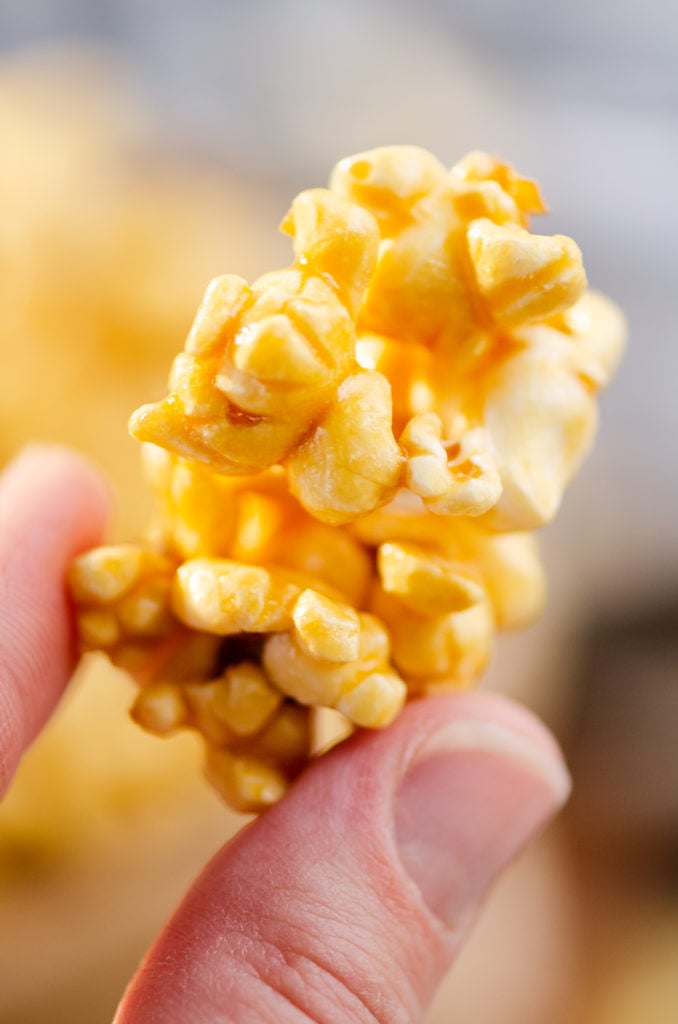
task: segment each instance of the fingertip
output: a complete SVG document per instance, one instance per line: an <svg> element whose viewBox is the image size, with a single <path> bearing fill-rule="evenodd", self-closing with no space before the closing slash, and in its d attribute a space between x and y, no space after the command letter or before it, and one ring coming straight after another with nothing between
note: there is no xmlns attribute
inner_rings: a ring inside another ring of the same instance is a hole
<svg viewBox="0 0 678 1024"><path fill-rule="evenodd" d="M365 785L384 785L390 769L396 781L415 757L420 747L439 731L462 721L472 722L514 737L527 750L531 750L533 759L541 762L553 778L554 787L566 794L569 790L569 776L560 746L550 730L530 709L506 696L481 690L473 690L418 698L410 701L399 717L387 729L376 731L360 731L330 752L328 756L357 763L356 757L362 750L368 758L383 758L386 770L377 775L364 769Z"/></svg>
<svg viewBox="0 0 678 1024"><path fill-rule="evenodd" d="M530 708L505 695L480 689L424 698L417 702L426 716L455 720L465 717L493 723L498 726L520 736L543 752L544 756L564 765L564 759L560 746L550 729Z"/></svg>
<svg viewBox="0 0 678 1024"><path fill-rule="evenodd" d="M447 927L457 931L476 916L479 905L496 877L561 808L570 793L570 777L557 744L547 729L526 709L494 695L474 695L447 702L433 701L436 718L433 728L422 735L398 785L395 801L395 830L399 858L430 911Z"/></svg>
<svg viewBox="0 0 678 1024"><path fill-rule="evenodd" d="M566 773L555 741L531 713L504 698L474 692L413 701L387 730L360 733L320 758L305 771L285 798L216 855L148 956L120 1008L119 1024L177 1019L249 1021L258 1009L281 1023L299 1019L289 1005L302 1009L311 1020L420 1019L441 977L457 953L491 880L556 810L563 798ZM179 991L173 981L179 964L184 983Z"/></svg>
<svg viewBox="0 0 678 1024"><path fill-rule="evenodd" d="M32 445L24 449L5 469L0 477L0 744L0 794L5 790L23 753L51 713L72 671L75 657L73 614L65 589L65 572L74 555L99 542L112 505L104 478L88 460L71 449L58 445Z"/></svg>
<svg viewBox="0 0 678 1024"><path fill-rule="evenodd" d="M47 502L57 510L63 507L67 513L65 524L69 541L76 546L80 542L83 548L99 539L111 515L113 500L111 488L99 468L85 455L67 446L55 443L31 442L24 447L4 469L0 478L0 496L10 496L23 504Z"/></svg>

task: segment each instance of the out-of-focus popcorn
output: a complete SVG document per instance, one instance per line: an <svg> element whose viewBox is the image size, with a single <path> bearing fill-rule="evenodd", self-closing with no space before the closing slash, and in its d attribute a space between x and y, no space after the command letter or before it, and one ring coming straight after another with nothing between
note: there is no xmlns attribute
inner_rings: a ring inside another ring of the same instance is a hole
<svg viewBox="0 0 678 1024"><path fill-rule="evenodd" d="M595 392L608 381L623 347L623 319L607 300L588 292L579 249L568 237L531 235L527 216L545 211L537 186L496 158L473 152L449 171L422 149L395 146L358 155L337 165L328 188L300 193L282 225L294 238L294 264L254 282L231 276L214 279L170 376L168 397L134 413L130 431L142 441L157 508L148 539L161 564L142 548L99 549L76 560L71 577L85 645L95 636L117 664L127 663L142 689L132 714L143 726L162 735L184 727L197 729L206 740L208 774L233 807L257 811L278 799L311 750L310 733L287 749L262 746L262 736L280 717L316 708L334 708L354 727L381 727L393 719L408 696L473 684L490 658L496 629L526 624L541 608L545 583L531 530L553 518L569 480L589 447L596 421ZM191 673L190 642L208 652Z"/></svg>
<svg viewBox="0 0 678 1024"><path fill-rule="evenodd" d="M3 59L0 65L0 134L3 156L0 166L0 314L0 463L11 457L23 443L37 438L76 445L103 465L117 495L116 535L137 537L148 512L148 498L138 479L136 445L123 443L115 428L144 397L158 391L177 338L188 327L205 280L216 266L229 266L237 257L244 272L254 275L264 266L263 244L276 201L259 189L171 152L150 120L142 98L120 84L130 79L125 70L104 53L48 47ZM118 722L127 696L120 677L100 656L85 659L72 696L26 757L0 811L0 869L45 864L104 835L124 833L139 807L153 804L160 816L173 801L189 799L197 751L191 736L168 746L159 758L149 737ZM149 611L148 603L130 601L120 614L125 621ZM137 665L145 644L128 644L127 653ZM103 626L103 617L92 608L89 627Z"/></svg>

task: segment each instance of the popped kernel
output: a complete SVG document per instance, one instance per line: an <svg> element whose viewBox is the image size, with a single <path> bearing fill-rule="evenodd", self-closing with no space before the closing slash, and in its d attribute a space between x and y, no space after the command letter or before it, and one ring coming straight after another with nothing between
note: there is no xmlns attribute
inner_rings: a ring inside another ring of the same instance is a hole
<svg viewBox="0 0 678 1024"><path fill-rule="evenodd" d="M484 591L467 567L455 563L425 549L411 545L385 543L379 547L377 555L378 573L385 593L397 595L404 605L417 613L433 615L460 611L479 602L484 596Z"/></svg>
<svg viewBox="0 0 678 1024"><path fill-rule="evenodd" d="M411 693L419 693L434 689L457 690L466 688L476 680L489 661L495 633L495 621L490 600L482 600L461 611L439 614L413 613L411 607L399 597L376 587L371 605L373 611L385 625L392 639L392 663L406 680Z"/></svg>
<svg viewBox="0 0 678 1024"><path fill-rule="evenodd" d="M111 651L132 640L153 641L166 636L172 627L173 618L169 610L169 592L174 566L170 559L141 545L125 544L105 546L92 550L76 558L69 570L69 587L77 608L77 623L84 649L100 649Z"/></svg>
<svg viewBox="0 0 678 1024"><path fill-rule="evenodd" d="M234 809L244 813L260 811L278 802L288 789L288 781L283 773L273 765L247 754L236 754L225 748L208 748L205 772L208 780L227 803Z"/></svg>
<svg viewBox="0 0 678 1024"><path fill-rule="evenodd" d="M266 721L245 736L223 733L213 738L207 737L205 769L207 778L230 806L242 812L258 812L276 802L287 790L290 784L309 759L312 740L310 710L285 701L279 702L273 713L266 716Z"/></svg>
<svg viewBox="0 0 678 1024"><path fill-rule="evenodd" d="M596 393L608 383L624 347L624 318L606 298L587 290L580 250L569 237L531 234L528 218L546 211L537 185L494 156L471 152L450 170L417 147L389 147L359 154L336 165L328 188L305 191L294 200L281 228L293 237L294 264L249 283L230 274L213 279L170 375L168 398L138 410L131 419L156 504L147 544L101 548L76 559L70 578L83 648L101 647L141 686L131 714L141 726L162 736L192 728L206 744L206 773L223 798L238 810L261 811L280 798L323 740L314 730L331 716L341 719L341 739L355 728L382 728L396 717L408 696L467 687L477 680L491 655L497 630L523 626L535 618L544 603L545 583L534 530L554 517L566 487L591 445L597 418Z"/></svg>
<svg viewBox="0 0 678 1024"><path fill-rule="evenodd" d="M281 693L272 687L260 667L254 663L245 662L226 668L223 678L223 686L217 691L214 701L214 711L236 736L252 736L260 731L277 710L282 701Z"/></svg>
<svg viewBox="0 0 678 1024"><path fill-rule="evenodd" d="M581 380L547 352L536 347L520 352L496 368L492 376L492 386L485 405L485 417L502 478L502 493L495 506L487 512L488 520L494 529L517 530L533 529L551 520L560 505L565 488L591 446L597 421L597 408L594 398Z"/></svg>
<svg viewBox="0 0 678 1024"><path fill-rule="evenodd" d="M346 379L338 390L336 401L319 427L290 457L287 464L290 490L307 510L322 521L337 524L348 522L384 504L394 494L401 477L403 457L393 435L389 384L378 372L362 371Z"/></svg>
<svg viewBox="0 0 678 1024"><path fill-rule="evenodd" d="M236 810L246 813L254 813L264 810L280 799L309 760L312 741L312 728L310 711L286 700L264 728L246 741L227 746L207 745L205 769L207 778L226 802Z"/></svg>
<svg viewBox="0 0 678 1024"><path fill-rule="evenodd" d="M521 227L496 224L486 218L479 218L470 224L466 236L469 256L478 294L486 311L497 326L509 328L537 320L569 307L581 294L586 283L579 249L571 239L560 235L550 237L534 235Z"/></svg>
<svg viewBox="0 0 678 1024"><path fill-rule="evenodd" d="M320 505L304 488L305 476L314 474L303 454L295 459L297 446L308 443L308 432L321 436L323 456L345 464L335 517L350 517L386 501L397 485L401 458L391 429L387 381L380 375L357 375L342 386L359 367L355 358L356 340L355 317L377 257L378 230L370 213L319 188L299 195L282 225L294 238L296 261L289 270L266 274L250 287L241 279L229 276L215 279L208 289L183 353L176 358L170 376L170 397L155 405L141 407L130 420L133 435L224 473L252 473L291 459L290 471L302 503L316 515L333 502L329 492ZM363 405L371 421L381 409L381 427L391 444L387 466L380 460L372 479L364 468L365 454L363 449L346 458L348 420ZM366 500L359 497L368 477L374 485ZM352 503L344 510L347 489L352 492Z"/></svg>
<svg viewBox="0 0 678 1024"><path fill-rule="evenodd" d="M442 515L480 515L495 506L502 493L502 484L495 458L485 431L481 427L466 432L458 442L442 442L442 421L435 413L425 413L411 419L400 438L400 443L407 455L407 468L406 483L410 490L421 497L429 511Z"/></svg>
<svg viewBox="0 0 678 1024"><path fill-rule="evenodd" d="M198 464L191 463L154 445L146 444L142 446L142 462L156 500L156 514L150 531L155 543L184 559L203 556L223 557L250 564L272 564L304 574L341 594L352 604L363 605L371 578L370 554L346 532L331 528L309 516L290 493L284 471L274 468L254 476L224 477Z"/></svg>
<svg viewBox="0 0 678 1024"><path fill-rule="evenodd" d="M222 636L235 635L242 633L263 633L288 629L292 622L292 608L301 590L301 585L290 578L288 574L224 559L204 559L189 560L180 566L176 575L172 598L172 606L178 618L189 627Z"/></svg>
<svg viewBox="0 0 678 1024"><path fill-rule="evenodd" d="M178 685L170 683L156 683L143 688L139 693L130 711L132 718L146 730L159 735L167 735L173 733L186 722L188 711L181 689Z"/></svg>
<svg viewBox="0 0 678 1024"><path fill-rule="evenodd" d="M308 654L322 660L341 663L355 662L359 655L360 623L357 611L348 606L339 604L310 589L306 589L299 597L295 604L292 615L296 640L302 650Z"/></svg>
<svg viewBox="0 0 678 1024"><path fill-rule="evenodd" d="M356 725L373 728L388 724L400 711L406 697L406 685L398 674L389 664L390 645L388 633L375 616L360 612L359 619L360 626L358 655L355 659L338 662L314 655L301 643L297 634L291 631L271 635L266 642L263 652L263 664L271 680L284 692L303 705L315 705L337 709Z"/></svg>

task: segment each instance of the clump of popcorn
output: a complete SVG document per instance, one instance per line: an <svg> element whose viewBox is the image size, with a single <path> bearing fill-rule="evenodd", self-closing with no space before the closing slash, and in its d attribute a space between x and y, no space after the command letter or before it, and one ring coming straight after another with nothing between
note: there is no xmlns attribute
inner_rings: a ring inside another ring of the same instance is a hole
<svg viewBox="0 0 678 1024"><path fill-rule="evenodd" d="M261 810L279 798L313 753L315 709L333 708L353 727L379 728L394 720L408 696L469 686L483 673L497 630L525 625L539 613L544 597L543 573L532 531L554 517L568 483L591 443L596 421L596 392L609 381L624 344L624 318L608 300L587 290L579 249L568 237L531 235L527 216L545 211L538 188L496 158L473 152L448 172L432 155L412 147L388 147L343 160L332 174L329 188L300 193L282 224L295 243L292 267L267 274L251 285L232 275L213 280L171 373L168 397L133 414L130 431L139 439L156 509L145 544L96 549L77 559L70 574L83 648L99 648L132 674L141 688L131 714L143 727L161 735L192 727L206 740L208 776L230 805L242 810Z"/></svg>

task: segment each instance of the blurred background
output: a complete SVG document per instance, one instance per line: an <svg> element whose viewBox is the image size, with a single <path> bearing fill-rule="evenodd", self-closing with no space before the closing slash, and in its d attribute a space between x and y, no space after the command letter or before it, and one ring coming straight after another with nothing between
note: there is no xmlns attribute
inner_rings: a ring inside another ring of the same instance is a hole
<svg viewBox="0 0 678 1024"><path fill-rule="evenodd" d="M678 456L676 297L678 124L678 6L670 0L592 0L552 6L531 0L381 2L377 0L195 0L189 5L173 0L25 0L0 7L0 462L30 439L66 441L89 453L110 475L119 502L112 537L134 537L149 510L126 420L133 407L162 393L170 356L180 347L208 278L227 271L250 277L289 261L288 244L274 229L297 190L324 182L336 158L379 144L422 144L450 165L470 148L498 152L540 182L553 213L538 230L571 234L583 250L590 282L620 302L630 321L631 344L620 372L602 403L602 426L595 452L570 490L557 523L543 533L551 601L539 625L501 642L486 683L532 705L559 734L575 776L575 796L560 823L525 855L498 887L456 972L441 990L430 1024L662 1024L678 1018ZM188 735L162 743L132 726L125 713L132 689L123 676L94 658L81 668L56 720L26 759L0 815L0 1022L9 1024L105 1024L145 947L200 867L241 822L199 780L198 755Z"/></svg>

